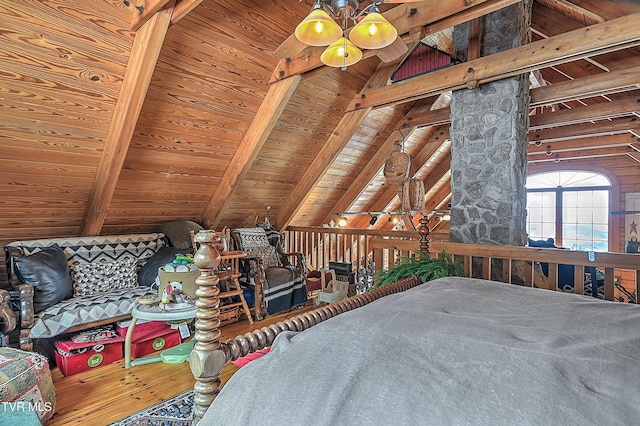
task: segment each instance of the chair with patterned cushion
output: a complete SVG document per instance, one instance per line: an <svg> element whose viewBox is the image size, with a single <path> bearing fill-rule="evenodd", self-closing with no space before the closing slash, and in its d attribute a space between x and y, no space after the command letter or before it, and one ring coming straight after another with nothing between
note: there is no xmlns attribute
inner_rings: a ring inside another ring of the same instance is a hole
<svg viewBox="0 0 640 426"><path fill-rule="evenodd" d="M299 253L283 253L280 242L280 234L270 227L258 226L251 228L238 228L231 231L232 241L235 249L245 252L247 257L242 260L241 271L242 275L239 280L243 286L255 290L255 307L254 314L257 321L263 318L264 309L268 315L288 311L295 307L306 304L307 294L304 277L306 266L303 256Z"/></svg>

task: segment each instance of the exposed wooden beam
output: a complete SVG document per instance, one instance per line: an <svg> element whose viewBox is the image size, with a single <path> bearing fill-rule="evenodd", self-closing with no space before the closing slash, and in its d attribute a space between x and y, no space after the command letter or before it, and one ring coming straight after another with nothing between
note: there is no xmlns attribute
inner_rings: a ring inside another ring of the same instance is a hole
<svg viewBox="0 0 640 426"><path fill-rule="evenodd" d="M636 141L635 135L628 133L616 138L594 138L589 141L577 141L570 144L562 144L562 151L579 151L582 153L576 155L581 158L583 151L591 145L595 148L609 147L614 146L625 146ZM577 116L596 116L601 115L604 111L617 113L621 110L629 107L629 103L636 105L629 100L622 102L615 107L610 106L617 103L604 103L593 105L592 107L582 108L578 111L572 110L564 110L572 114L568 116L556 115L556 121L560 124L567 120L578 120ZM556 153L560 152L559 148L552 149L552 156L546 155L546 146L541 146L531 145L530 151L533 156L532 162L543 161L553 161ZM398 191L397 186L389 187L385 192L378 197L379 200L373 208L373 211L378 211L386 209L389 204L389 200L392 200ZM407 116L413 118L407 122L417 123L422 119L427 119L431 118L435 121L442 121L444 116L441 112L449 108L443 108L439 110L429 111L429 114L423 112L416 114L409 113ZM425 182L425 186L434 184L428 179L441 178L444 169L439 171L436 169L429 174ZM420 158L416 157L413 164L424 164L428 158ZM366 226L366 218L362 218L353 226ZM575 158L573 154L563 154L563 157ZM446 164L440 163L440 168L449 167L448 163ZM590 114L583 113L582 110L591 110ZM601 152L594 151L600 156L606 155ZM390 208L393 210L397 208L396 206ZM590 108L597 108L597 111ZM555 114L546 114L550 116ZM541 155L545 157L536 156Z"/></svg>
<svg viewBox="0 0 640 426"><path fill-rule="evenodd" d="M595 96L640 88L640 67L634 67L628 69L599 74L562 82L551 85L530 89L531 103L532 107L556 103L561 101ZM450 108L444 108L408 114L398 125L402 126L407 125L421 127L435 125L442 125L450 122ZM549 124L559 125L561 121L554 121ZM617 109L624 110L624 106L619 105ZM615 111L616 107L609 107L609 109ZM553 114L547 114L549 120ZM595 119L595 114L589 119ZM559 115L555 117L563 118Z"/></svg>
<svg viewBox="0 0 640 426"><path fill-rule="evenodd" d="M424 209L425 211L434 210L447 210L451 199L451 182L450 171L448 171L434 184L431 191L427 191L425 198L425 204ZM418 228L420 218L416 217L414 220L414 225ZM442 221L432 225L432 228L439 227L445 222Z"/></svg>
<svg viewBox="0 0 640 426"><path fill-rule="evenodd" d="M276 215L275 222L276 226L282 230L288 226L299 209L342 150L362 123L371 110L366 109L355 113L345 113L342 118L312 163L306 170L304 174ZM379 87L385 84L395 69L398 61L390 63L381 62L364 87Z"/></svg>
<svg viewBox="0 0 640 426"><path fill-rule="evenodd" d="M386 211L389 209L394 211L400 209L400 205L401 201L399 196L397 197L401 190L401 186L397 184L388 185L383 193L378 196L370 209L372 211ZM433 155L442 145L428 141L412 160L412 177ZM444 172L450 168L450 152L435 168L429 171L426 184L432 185L432 176L441 176ZM360 218L354 226L357 227L367 227L367 223L366 218ZM440 131L446 131L448 138L448 133L447 129L434 129L432 136L440 136ZM449 161L445 160L449 157Z"/></svg>
<svg viewBox="0 0 640 426"><path fill-rule="evenodd" d="M636 129L640 131L640 119L633 117L631 118L621 118L593 123L584 123L553 128L541 129L529 132L529 139L530 143L545 143L570 139L581 138L593 136L604 136L630 132L630 129Z"/></svg>
<svg viewBox="0 0 640 426"><path fill-rule="evenodd" d="M207 227L214 229L218 225L220 215L225 209L230 198L236 190L237 183L243 179L264 144L301 80L301 76L294 76L270 86L268 92L262 102L252 122L246 132L236 152L208 203L201 217L201 222Z"/></svg>
<svg viewBox="0 0 640 426"><path fill-rule="evenodd" d="M437 197L432 198L430 203L427 204L425 199L424 210L429 210L437 208L436 206L435 198L441 199L450 194L450 186L442 187L443 180L447 181L450 174L450 167L451 155L450 151L441 160L436 167L432 169L428 175L423 181L424 185L427 190L434 187L440 186ZM387 204L390 211L402 210L400 197L394 197L394 194L385 193L380 199L380 203L385 202L382 200L390 200ZM419 218L414 218L414 225L415 227L418 223Z"/></svg>
<svg viewBox="0 0 640 426"><path fill-rule="evenodd" d="M467 51L468 49L468 60L476 59L481 57L481 36L483 29L482 18L475 18L469 22L468 46Z"/></svg>
<svg viewBox="0 0 640 426"><path fill-rule="evenodd" d="M562 5L563 12L556 10L559 4L556 0L552 0L555 4L552 6L549 1L543 0L534 2L532 22L536 24L532 26L532 32L544 38L548 38L559 34L560 29L567 31L598 23L605 22L606 19L598 15L592 15L586 10L574 5L576 9ZM611 71L608 67L592 58L585 58L586 61L605 71ZM569 11L576 14L575 16L569 16L566 11ZM581 8L585 13L578 12ZM583 19L577 19L578 15Z"/></svg>
<svg viewBox="0 0 640 426"><path fill-rule="evenodd" d="M548 156L543 153L537 153L528 155L528 163L553 162L557 162L569 160L585 159L589 159L614 156L621 156L636 152L634 149L628 146L618 146L614 147L611 147L595 149L588 149L572 151L568 151L560 153L556 153L550 156Z"/></svg>
<svg viewBox="0 0 640 426"><path fill-rule="evenodd" d="M586 76L584 77L544 86L538 87L530 91L532 107L559 103L577 99L600 96L625 91L640 89L640 65L626 69Z"/></svg>
<svg viewBox="0 0 640 426"><path fill-rule="evenodd" d="M430 210L447 209L451 199L451 179L450 170L441 177L433 187L435 190L432 195L429 190L427 193L427 198L425 202L425 210Z"/></svg>
<svg viewBox="0 0 640 426"><path fill-rule="evenodd" d="M170 0L135 0L134 4L132 21L131 24L131 30L136 31L156 13L162 9Z"/></svg>
<svg viewBox="0 0 640 426"><path fill-rule="evenodd" d="M137 0L134 5L131 29L135 31L139 29L142 25L163 7L170 0ZM192 10L204 0L179 0L177 4L175 5L170 24L174 25L187 15Z"/></svg>
<svg viewBox="0 0 640 426"><path fill-rule="evenodd" d="M353 181L349 187L334 205L333 211L348 211L350 207L353 203L367 187L369 183L380 171L384 165L384 163L390 152L394 142L401 139L403 136L407 139L416 128L407 124L407 118L419 113L420 110L424 109L424 105L415 105L407 114L394 125L394 129L402 129L402 133L400 130L394 130L363 169ZM323 223L327 223L335 216L330 211L324 218ZM450 103L450 97L448 97L448 103Z"/></svg>
<svg viewBox="0 0 640 426"><path fill-rule="evenodd" d="M380 171L385 161L391 150L394 141L400 140L402 136L398 130L394 130L378 150L365 167L351 183L348 189L343 193L341 197L333 206L333 211L348 211L353 202L357 199L367 187L369 183ZM332 212L328 212L322 223L327 223L335 216ZM404 131L408 135L416 128L409 128Z"/></svg>
<svg viewBox="0 0 640 426"><path fill-rule="evenodd" d="M550 151L552 155L559 152L573 151L587 149L606 148L616 146L627 146L638 142L639 138L629 132L608 136L587 137L580 139L567 140L543 144L529 144L528 151L529 155L536 154L545 154Z"/></svg>
<svg viewBox="0 0 640 426"><path fill-rule="evenodd" d="M399 35L404 35L416 29L426 26L426 30L423 35L431 34L457 25L519 2L523 0L452 0L445 2L438 0L430 0L417 3L408 3L400 5L384 13L385 17L395 25ZM300 51L301 44L292 34L273 54L281 58L272 75L270 83L289 76L310 71L324 66L320 60L320 56L325 47L307 47ZM364 59L378 54L377 50L368 50L364 52Z"/></svg>
<svg viewBox="0 0 640 426"><path fill-rule="evenodd" d="M175 0L170 0L167 6L147 21L136 33L131 50L129 61L125 71L119 95L116 102L113 115L105 141L103 150L80 227L80 235L99 235L101 230L118 181L144 100L169 26Z"/></svg>
<svg viewBox="0 0 640 426"><path fill-rule="evenodd" d="M563 8L561 9L570 11L573 16L581 16L589 24L604 22L605 18L584 8L569 1L565 0L539 0L539 2L548 6L553 6Z"/></svg>
<svg viewBox="0 0 640 426"><path fill-rule="evenodd" d="M598 24L583 28L484 57L450 67L377 89L366 90L355 96L348 107L348 111L401 103L439 94L445 91L462 89L470 84L475 85L497 80L589 56L596 55L640 45L640 34L637 29L640 24L640 12Z"/></svg>
<svg viewBox="0 0 640 426"><path fill-rule="evenodd" d="M640 94L636 93L612 102L603 102L587 106L582 108L566 109L540 114L530 117L530 130L534 131L541 128L556 126L562 126L590 121L594 121L623 116L635 112L640 111Z"/></svg>
<svg viewBox="0 0 640 426"><path fill-rule="evenodd" d="M194 8L200 4L204 0L181 0L175 6L171 21L171 25L174 25L191 12Z"/></svg>
<svg viewBox="0 0 640 426"><path fill-rule="evenodd" d="M450 123L450 108L448 106L432 110L413 113L411 112L405 116L405 117L399 124L400 127L409 126L422 127L429 126L442 125Z"/></svg>

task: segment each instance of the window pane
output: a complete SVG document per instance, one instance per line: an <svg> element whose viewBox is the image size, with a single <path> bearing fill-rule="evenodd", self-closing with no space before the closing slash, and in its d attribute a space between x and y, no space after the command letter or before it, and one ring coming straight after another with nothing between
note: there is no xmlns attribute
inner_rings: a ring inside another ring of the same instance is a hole
<svg viewBox="0 0 640 426"><path fill-rule="evenodd" d="M527 189L540 188L540 189L549 188L570 188L602 186L611 186L611 183L607 177L597 173L582 171L564 171L557 171L537 174L528 176L526 185Z"/></svg>
<svg viewBox="0 0 640 426"><path fill-rule="evenodd" d="M528 214L527 223L529 238L533 239L562 238L562 245L567 248L581 250L608 251L609 191L599 189L594 191L593 187L610 187L611 183L606 176L596 173L585 171L556 171L527 176L527 191L539 190L535 192L528 192L527 203ZM562 235L555 235L556 230L555 223L556 218L560 218L562 225ZM556 194L562 194L562 212L556 212L560 207L555 204Z"/></svg>
<svg viewBox="0 0 640 426"><path fill-rule="evenodd" d="M533 240L537 240L551 238L555 238L555 213L556 209L555 202L555 193L551 192L533 192L528 194L527 199L527 227L528 237Z"/></svg>
<svg viewBox="0 0 640 426"><path fill-rule="evenodd" d="M608 191L601 190L593 191L579 191L563 190L563 202L564 206L562 214L563 220L563 246L571 249L591 251L608 251Z"/></svg>

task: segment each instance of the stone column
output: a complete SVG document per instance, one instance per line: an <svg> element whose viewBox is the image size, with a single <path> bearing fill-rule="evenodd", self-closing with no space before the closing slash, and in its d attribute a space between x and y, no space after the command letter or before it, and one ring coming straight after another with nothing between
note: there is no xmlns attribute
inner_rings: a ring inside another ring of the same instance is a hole
<svg viewBox="0 0 640 426"><path fill-rule="evenodd" d="M526 193L527 155L529 120L529 75L522 75L481 85L476 88L454 91L451 104L451 181L452 188L450 240L454 242L523 246L526 242ZM523 44L530 40L530 29L531 1L524 1L500 10L484 17L482 24L480 56L485 56ZM456 27L454 34L457 57L465 59L468 25Z"/></svg>

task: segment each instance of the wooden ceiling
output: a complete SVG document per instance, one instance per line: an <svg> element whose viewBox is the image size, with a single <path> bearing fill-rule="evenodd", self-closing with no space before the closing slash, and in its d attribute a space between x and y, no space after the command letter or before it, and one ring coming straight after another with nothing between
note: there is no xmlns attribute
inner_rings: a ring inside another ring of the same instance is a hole
<svg viewBox="0 0 640 426"><path fill-rule="evenodd" d="M127 0L28 1L0 0L3 28L0 34L0 86L2 113L0 124L0 244L25 238L148 231L161 222L177 219L192 219L213 228L249 226L271 206L270 219L278 226L320 226L335 217L335 211L376 211L398 209L398 188L386 183L380 173L393 142L405 137L405 148L413 157L412 173L424 180L427 190L425 209L445 208L450 198L448 120L449 91L520 73L530 73L532 103L529 160L529 172L565 167L605 168L619 178L621 191L633 192L640 181L637 113L640 109L640 5L637 1L575 0L534 0L531 44L501 54L477 59L399 83L388 84L388 79L409 49L422 39L452 53L451 27L518 1L514 0L432 0L382 5L385 13L402 33L402 45L382 52L366 52L366 59L344 71L320 66L318 48L299 49L289 38L311 7L309 0ZM349 227L368 227L369 216L351 219Z"/></svg>

